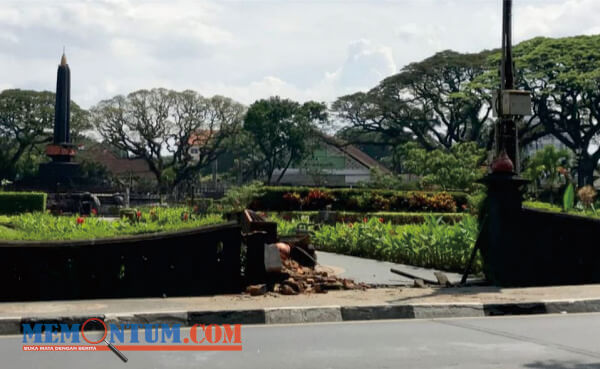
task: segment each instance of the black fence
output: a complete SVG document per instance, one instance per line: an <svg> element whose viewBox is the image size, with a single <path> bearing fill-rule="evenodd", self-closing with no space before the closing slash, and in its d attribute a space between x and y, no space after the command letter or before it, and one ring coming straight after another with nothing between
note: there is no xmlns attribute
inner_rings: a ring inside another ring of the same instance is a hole
<svg viewBox="0 0 600 369"><path fill-rule="evenodd" d="M233 222L222 225L210 226L184 231L132 236L110 239L73 241L26 241L0 242L0 278L2 285L0 301L140 297L181 296L200 295L241 291L242 286L241 275L241 233L239 225Z"/></svg>
<svg viewBox="0 0 600 369"><path fill-rule="evenodd" d="M482 250L485 262L486 275L495 285L508 286L556 285L600 283L600 220L578 216L530 209L523 209L509 216L499 217L497 221L488 223L481 233L484 246Z"/></svg>

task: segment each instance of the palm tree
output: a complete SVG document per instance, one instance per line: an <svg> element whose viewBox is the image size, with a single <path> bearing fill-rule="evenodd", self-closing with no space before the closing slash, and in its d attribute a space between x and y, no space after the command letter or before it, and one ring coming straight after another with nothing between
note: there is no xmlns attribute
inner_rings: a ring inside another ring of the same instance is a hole
<svg viewBox="0 0 600 369"><path fill-rule="evenodd" d="M540 187L547 187L550 191L550 201L553 202L555 189L560 185L564 177L563 168L570 166L571 156L570 152L565 149L557 149L550 145L537 152L529 161L523 174L524 177L531 180L537 197Z"/></svg>

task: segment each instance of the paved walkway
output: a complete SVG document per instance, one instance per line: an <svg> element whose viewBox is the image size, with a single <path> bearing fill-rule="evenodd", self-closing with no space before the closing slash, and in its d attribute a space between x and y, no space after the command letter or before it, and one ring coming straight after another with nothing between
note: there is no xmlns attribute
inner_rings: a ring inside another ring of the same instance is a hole
<svg viewBox="0 0 600 369"><path fill-rule="evenodd" d="M390 272L391 267L397 269L426 280L436 280L434 273L437 270L416 267L408 265L386 262L319 251L317 253L317 260L323 267L331 267L332 271L338 275L345 278L349 278L359 282L375 285L397 286L408 285L413 285L413 279L412 279ZM451 283L459 283L462 275L455 273L444 272Z"/></svg>
<svg viewBox="0 0 600 369"><path fill-rule="evenodd" d="M32 302L8 302L0 303L0 318L78 315L85 315L123 313L162 312L201 310L206 311L252 309L297 306L356 306L379 305L487 303L507 303L558 300L600 299L600 285L520 288L505 289L494 287L436 288L380 288L363 291L358 290L344 291L332 291L326 294L309 294L293 296L287 296L271 293L263 296L235 295L226 295L193 297L83 300Z"/></svg>

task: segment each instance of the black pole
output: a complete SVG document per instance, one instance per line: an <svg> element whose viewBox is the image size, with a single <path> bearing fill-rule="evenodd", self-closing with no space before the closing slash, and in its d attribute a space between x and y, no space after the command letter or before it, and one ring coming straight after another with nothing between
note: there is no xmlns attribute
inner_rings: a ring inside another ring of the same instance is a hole
<svg viewBox="0 0 600 369"><path fill-rule="evenodd" d="M70 70L64 54L62 54L61 63L58 68L57 75L56 97L55 108L54 137L54 145L69 144L70 142L70 74Z"/></svg>
<svg viewBox="0 0 600 369"><path fill-rule="evenodd" d="M500 91L511 90L515 89L514 76L514 64L512 52L512 0L503 0L503 15L502 48L501 77ZM498 157L502 152L506 152L513 164L514 172L518 174L520 170L519 165L518 140L516 122L514 118L501 112L502 106L499 102L500 116L500 120L497 127L496 138L496 151L495 156Z"/></svg>

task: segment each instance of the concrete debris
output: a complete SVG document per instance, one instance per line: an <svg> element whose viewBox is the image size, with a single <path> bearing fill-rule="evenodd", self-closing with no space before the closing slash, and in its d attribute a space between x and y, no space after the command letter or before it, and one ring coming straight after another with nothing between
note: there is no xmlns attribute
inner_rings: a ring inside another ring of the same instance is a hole
<svg viewBox="0 0 600 369"><path fill-rule="evenodd" d="M250 294L252 296L256 296L263 295L267 293L267 288L265 284L260 284L258 285L251 285L247 287L246 292Z"/></svg>
<svg viewBox="0 0 600 369"><path fill-rule="evenodd" d="M265 270L269 273L276 272L281 272L282 266L283 268L282 260L279 249L277 244L267 244L264 248L264 256Z"/></svg>
<svg viewBox="0 0 600 369"><path fill-rule="evenodd" d="M449 280L447 276L442 272L438 271L437 270L434 274L440 286L452 287L453 285Z"/></svg>
<svg viewBox="0 0 600 369"><path fill-rule="evenodd" d="M414 282L414 287L419 288L426 288L426 286L425 282L421 279L415 279Z"/></svg>

